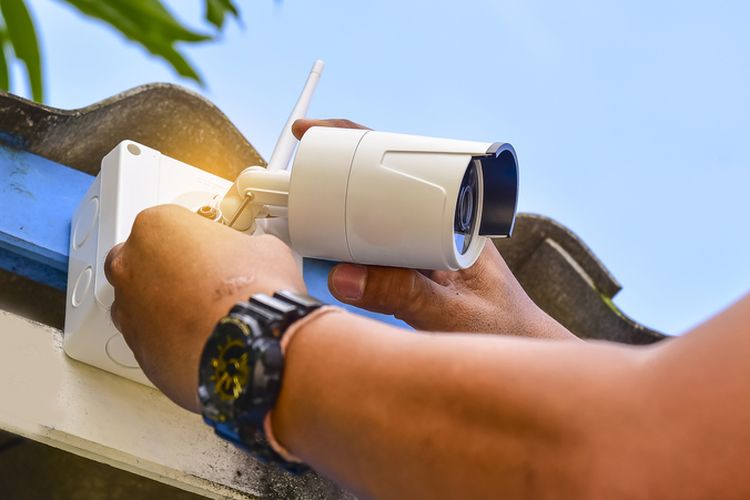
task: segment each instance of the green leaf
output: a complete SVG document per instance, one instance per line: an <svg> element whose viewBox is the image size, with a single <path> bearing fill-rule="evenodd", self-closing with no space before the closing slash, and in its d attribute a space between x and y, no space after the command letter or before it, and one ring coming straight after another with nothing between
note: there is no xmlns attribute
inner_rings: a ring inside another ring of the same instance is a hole
<svg viewBox="0 0 750 500"><path fill-rule="evenodd" d="M8 42L7 35L4 28L0 26L0 90L10 91L10 77L9 70L5 53L5 47Z"/></svg>
<svg viewBox="0 0 750 500"><path fill-rule="evenodd" d="M227 13L231 14L235 19L239 19L239 13L237 7L233 4L231 0L205 0L205 9L206 11L205 18L218 29L222 29L225 19Z"/></svg>
<svg viewBox="0 0 750 500"><path fill-rule="evenodd" d="M41 59L35 30L33 22L23 0L0 0L0 6L6 25L7 34L13 48L15 56L24 63L30 86L33 99L37 101L43 101L43 92L41 68Z"/></svg>
<svg viewBox="0 0 750 500"><path fill-rule="evenodd" d="M64 0L84 14L107 23L129 39L141 45L152 54L165 60L181 75L202 83L200 76L175 47L176 42L196 43L212 39L210 35L201 34L190 30L178 22L159 0Z"/></svg>

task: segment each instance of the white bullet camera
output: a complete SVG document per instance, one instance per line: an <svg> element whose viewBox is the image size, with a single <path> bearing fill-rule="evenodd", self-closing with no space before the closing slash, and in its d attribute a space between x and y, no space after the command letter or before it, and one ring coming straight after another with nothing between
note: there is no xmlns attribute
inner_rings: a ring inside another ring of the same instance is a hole
<svg viewBox="0 0 750 500"><path fill-rule="evenodd" d="M486 237L502 237L511 235L516 207L518 185L517 160L511 145L464 141L362 130L314 127L306 133L300 144L290 175L288 209L290 244L300 255L347 262L428 269L457 269L471 266L482 250Z"/></svg>
<svg viewBox="0 0 750 500"><path fill-rule="evenodd" d="M464 141L354 129L315 127L308 130L300 142L291 171L285 170L296 144L290 129L295 119L303 117L323 65L317 62L267 167L251 167L242 172L219 206L221 218L227 225L243 231L258 232L256 221L263 221L262 231L279 235L301 256L356 263L429 269L461 269L471 266L479 255L487 238L511 236L518 197L518 173L516 153L510 144ZM274 216L288 217L288 227L273 220Z"/></svg>

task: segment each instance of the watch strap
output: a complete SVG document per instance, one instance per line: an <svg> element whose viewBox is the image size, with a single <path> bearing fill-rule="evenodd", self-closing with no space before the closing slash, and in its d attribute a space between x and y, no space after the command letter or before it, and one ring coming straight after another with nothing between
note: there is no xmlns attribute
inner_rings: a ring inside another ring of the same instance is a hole
<svg viewBox="0 0 750 500"><path fill-rule="evenodd" d="M215 429L216 434L264 461L276 463L282 467L293 472L299 472L305 469L305 465L296 460L278 444L271 434L270 440L266 438L266 428L270 428L269 414L278 397L283 371L283 357L281 341L288 327L322 306L320 302L309 296L281 290L272 296L261 294L253 295L249 300L236 304L220 322L230 319L246 325L246 344L250 357L250 382L245 391L232 402L231 411L219 415L210 400L202 401L204 405L203 413L204 421Z"/></svg>

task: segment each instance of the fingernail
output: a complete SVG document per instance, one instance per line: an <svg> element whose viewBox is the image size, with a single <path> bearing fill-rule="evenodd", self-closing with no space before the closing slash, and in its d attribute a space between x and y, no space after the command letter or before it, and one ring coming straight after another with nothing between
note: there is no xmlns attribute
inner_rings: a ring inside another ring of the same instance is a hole
<svg viewBox="0 0 750 500"><path fill-rule="evenodd" d="M360 299L363 295L366 283L367 271L365 266L349 264L340 264L334 269L332 277L332 283L333 287L338 294L348 299L355 300Z"/></svg>

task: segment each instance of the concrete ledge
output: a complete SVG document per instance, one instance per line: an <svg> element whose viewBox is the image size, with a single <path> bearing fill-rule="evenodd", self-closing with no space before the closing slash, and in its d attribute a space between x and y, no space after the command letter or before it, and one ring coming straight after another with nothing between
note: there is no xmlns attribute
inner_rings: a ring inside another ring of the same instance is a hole
<svg viewBox="0 0 750 500"><path fill-rule="evenodd" d="M312 473L297 477L271 466L260 463L215 436L199 417L179 408L157 391L69 359L62 351L60 331L0 310L0 375L4 382L0 386L0 429L210 498L351 498L332 483Z"/></svg>

